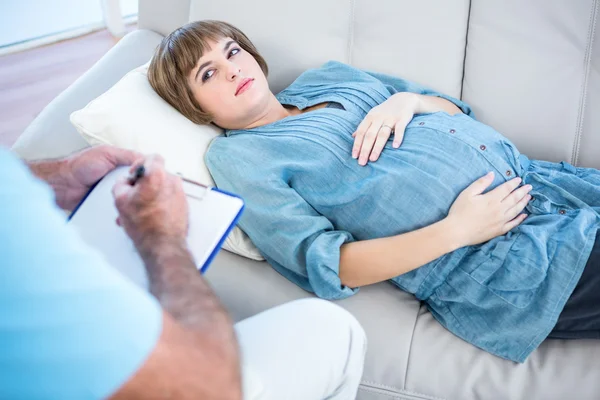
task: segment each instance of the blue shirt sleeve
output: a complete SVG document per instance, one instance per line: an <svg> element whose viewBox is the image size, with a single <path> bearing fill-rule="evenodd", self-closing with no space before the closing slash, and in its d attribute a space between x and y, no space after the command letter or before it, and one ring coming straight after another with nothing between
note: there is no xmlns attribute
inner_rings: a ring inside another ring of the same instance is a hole
<svg viewBox="0 0 600 400"><path fill-rule="evenodd" d="M133 284L106 263L102 257L86 246L74 231L66 223L66 215L54 205L52 191L43 183L35 179L21 162L7 151L0 149L0 294L0 399L27 399L42 398L65 399L98 399L108 397L127 381L144 362L156 345L162 329L162 312L156 300Z"/></svg>
<svg viewBox="0 0 600 400"><path fill-rule="evenodd" d="M318 91L318 88L324 85L334 84L340 84L346 86L350 84L364 85L364 88L369 88L373 89L372 85L375 80L382 84L387 92L386 98L391 95L401 92L408 92L438 97L443 98L453 103L462 110L463 113L475 119L473 112L470 106L464 102L458 99L431 89L423 85L401 78L381 73L366 70L362 70L347 64L336 61L328 61L319 68L310 69L301 74L292 84L276 96L279 97L305 97L308 92Z"/></svg>
<svg viewBox="0 0 600 400"><path fill-rule="evenodd" d="M387 88L391 95L400 92L408 92L443 98L451 102L461 109L463 113L475 119L475 117L471 108L467 103L448 95L436 91L429 88L404 79L380 73L368 71L363 71L382 82Z"/></svg>
<svg viewBox="0 0 600 400"><path fill-rule="evenodd" d="M249 160L248 153L260 154L261 159L271 160L270 165L274 165L276 158L267 156L266 149L236 143L234 138L215 138L206 154L206 163L212 176L219 188L242 195L246 206L239 225L250 238L267 261L282 275L304 289L326 299L340 299L353 295L358 289L344 286L339 277L340 246L355 240L349 232L334 229L330 221L315 210L276 172L276 168L272 166L269 172Z"/></svg>

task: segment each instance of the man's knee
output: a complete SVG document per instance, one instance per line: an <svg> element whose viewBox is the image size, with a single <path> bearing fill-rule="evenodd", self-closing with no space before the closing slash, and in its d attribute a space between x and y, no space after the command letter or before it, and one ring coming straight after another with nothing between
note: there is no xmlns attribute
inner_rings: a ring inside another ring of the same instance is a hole
<svg viewBox="0 0 600 400"><path fill-rule="evenodd" d="M273 308L249 319L236 324L244 362L244 381L249 393L264 393L250 398L257 399L286 398L311 399L315 398L346 399L354 398L362 376L366 347L366 336L364 330L354 316L342 308L328 301L313 298L293 301ZM306 377L310 384L303 380L296 379L298 372ZM290 391L296 393L296 397L281 395ZM283 354L287 354L278 362L272 362Z"/></svg>
<svg viewBox="0 0 600 400"><path fill-rule="evenodd" d="M350 332L354 346L366 349L367 341L366 335L364 330L356 318L348 311L332 302L326 300L315 298L311 298L294 301L287 306L299 307L297 317L305 316L313 321L316 320L327 321L328 328L330 332L338 337L338 333Z"/></svg>
<svg viewBox="0 0 600 400"><path fill-rule="evenodd" d="M343 308L329 301L318 299L299 300L297 306L303 309L299 314L306 315L313 324L320 324L314 333L318 335L321 342L321 350L324 356L331 355L331 370L336 378L329 382L332 399L339 399L354 398L362 377L367 346L367 338L364 330L356 318L349 312Z"/></svg>

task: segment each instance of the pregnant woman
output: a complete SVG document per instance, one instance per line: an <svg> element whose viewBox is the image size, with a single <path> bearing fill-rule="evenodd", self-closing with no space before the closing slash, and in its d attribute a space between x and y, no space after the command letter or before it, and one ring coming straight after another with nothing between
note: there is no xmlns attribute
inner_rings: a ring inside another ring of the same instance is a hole
<svg viewBox="0 0 600 400"><path fill-rule="evenodd" d="M241 194L248 206L239 223L274 269L296 284L326 299L339 299L355 294L360 286L388 280L425 303L436 319L455 335L497 356L521 363L547 336L563 338L600 337L600 245L597 235L600 225L600 171L526 158L506 137L474 119L468 104L399 78L361 70L335 61L303 73L288 87L274 96L266 81L267 65L248 38L234 26L218 21L198 21L179 28L162 41L149 67L149 79L156 92L196 124L212 123L225 129L225 135L214 140L206 156L207 165L218 187Z"/></svg>

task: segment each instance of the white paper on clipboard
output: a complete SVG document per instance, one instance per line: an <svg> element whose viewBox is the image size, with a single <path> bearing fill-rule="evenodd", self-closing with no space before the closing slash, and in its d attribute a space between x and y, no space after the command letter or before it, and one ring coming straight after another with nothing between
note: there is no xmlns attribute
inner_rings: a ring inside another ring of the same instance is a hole
<svg viewBox="0 0 600 400"><path fill-rule="evenodd" d="M132 242L123 229L116 224L117 212L111 190L118 178L129 175L129 167L120 167L105 176L91 191L74 212L68 223L75 228L86 243L101 253L110 264L142 286L147 287L148 282L143 263ZM236 196L183 179L183 186L188 200L189 216L188 246L200 271L204 272L221 246L230 230L235 226L244 206L243 200Z"/></svg>

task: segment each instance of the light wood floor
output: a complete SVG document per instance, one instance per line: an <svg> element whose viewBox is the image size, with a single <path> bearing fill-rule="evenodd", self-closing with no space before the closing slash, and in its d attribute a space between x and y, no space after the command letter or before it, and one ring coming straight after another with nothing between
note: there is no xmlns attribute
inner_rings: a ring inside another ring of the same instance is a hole
<svg viewBox="0 0 600 400"><path fill-rule="evenodd" d="M0 56L0 146L10 147L27 126L40 112L48 103L71 84L107 52L118 40L111 36L108 31L104 30L76 38L37 48L18 53ZM136 29L134 25L130 25L128 30Z"/></svg>

